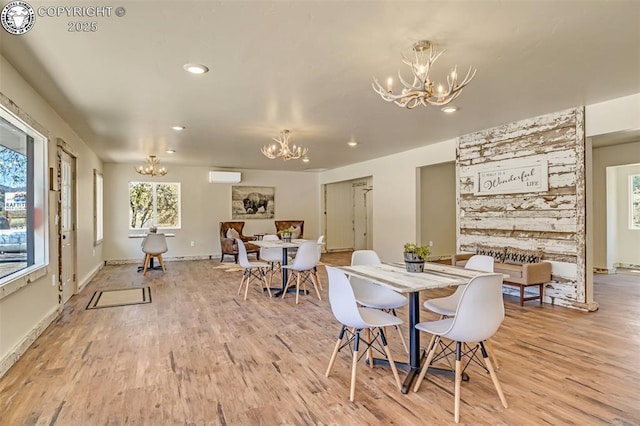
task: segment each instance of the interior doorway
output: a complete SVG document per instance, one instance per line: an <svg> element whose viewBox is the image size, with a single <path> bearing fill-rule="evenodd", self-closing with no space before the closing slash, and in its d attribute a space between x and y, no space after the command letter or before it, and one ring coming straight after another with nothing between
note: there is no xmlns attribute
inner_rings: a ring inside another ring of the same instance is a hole
<svg viewBox="0 0 640 426"><path fill-rule="evenodd" d="M373 213L373 188L372 177L356 179L324 185L325 227L326 251L344 251L368 249L373 249L372 217Z"/></svg>
<svg viewBox="0 0 640 426"><path fill-rule="evenodd" d="M60 196L58 205L59 253L59 278L61 290L61 300L62 304L66 303L77 291L76 252L76 158L69 150L64 148L64 142L60 141L58 147L59 171L59 180Z"/></svg>

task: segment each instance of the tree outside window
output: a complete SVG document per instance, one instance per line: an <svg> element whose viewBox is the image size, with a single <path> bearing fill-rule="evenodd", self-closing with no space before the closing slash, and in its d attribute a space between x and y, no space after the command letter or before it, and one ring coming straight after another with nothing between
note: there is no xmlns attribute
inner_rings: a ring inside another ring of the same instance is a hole
<svg viewBox="0 0 640 426"><path fill-rule="evenodd" d="M129 187L130 209L130 229L147 229L153 226L160 228L181 228L180 209L180 183L174 183L130 182Z"/></svg>
<svg viewBox="0 0 640 426"><path fill-rule="evenodd" d="M630 178L630 229L640 229L640 175L631 175Z"/></svg>

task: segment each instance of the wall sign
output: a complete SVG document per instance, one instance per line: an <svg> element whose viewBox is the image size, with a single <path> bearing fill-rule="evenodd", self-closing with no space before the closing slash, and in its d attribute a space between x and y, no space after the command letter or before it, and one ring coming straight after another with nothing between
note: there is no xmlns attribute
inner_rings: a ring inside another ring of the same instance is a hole
<svg viewBox="0 0 640 426"><path fill-rule="evenodd" d="M477 172L474 195L486 195L537 192L544 192L548 191L548 170L547 161L546 160L520 166L507 166L505 167L498 165L491 169Z"/></svg>

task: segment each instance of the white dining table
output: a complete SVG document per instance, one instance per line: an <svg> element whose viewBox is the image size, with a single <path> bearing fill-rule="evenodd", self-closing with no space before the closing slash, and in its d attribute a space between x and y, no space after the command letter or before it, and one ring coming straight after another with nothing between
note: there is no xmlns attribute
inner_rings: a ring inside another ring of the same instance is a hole
<svg viewBox="0 0 640 426"><path fill-rule="evenodd" d="M409 361L408 365L396 362L397 366L408 370L402 389L402 393L407 393L415 376L419 372L422 355L420 349L420 332L414 326L420 322L420 314L419 295L420 291L437 288L456 286L466 284L474 277L484 273L481 272L443 264L426 262L423 273L407 272L404 263L395 263L391 264L385 263L374 265L343 266L337 267L348 275L370 281L391 289L399 293L407 294L409 299Z"/></svg>
<svg viewBox="0 0 640 426"><path fill-rule="evenodd" d="M282 249L282 266L287 265L288 259L288 250L291 248L296 248L305 242L312 241L316 240L292 239L286 242L282 240L255 240L250 242L250 243L260 247L269 248L278 248ZM281 268L282 274L282 288L279 294L282 294L286 286L288 275L288 270L285 268ZM278 294L274 294L274 296L278 296Z"/></svg>

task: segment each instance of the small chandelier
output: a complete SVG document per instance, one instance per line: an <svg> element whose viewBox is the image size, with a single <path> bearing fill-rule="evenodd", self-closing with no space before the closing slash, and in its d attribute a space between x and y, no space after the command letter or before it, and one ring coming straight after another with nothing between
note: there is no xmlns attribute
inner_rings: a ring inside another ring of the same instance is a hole
<svg viewBox="0 0 640 426"><path fill-rule="evenodd" d="M164 167L160 167L159 162L155 155L149 155L146 161L146 164L136 167L136 172L142 175L149 175L153 177L162 176L166 175L167 171Z"/></svg>
<svg viewBox="0 0 640 426"><path fill-rule="evenodd" d="M283 129L280 137L275 137L272 139L280 145L273 144L262 146L261 152L267 157L271 159L281 158L286 161L293 159L298 159L306 155L309 149L303 147L294 145L290 147L289 144L290 131L286 129Z"/></svg>
<svg viewBox="0 0 640 426"><path fill-rule="evenodd" d="M470 67L464 79L459 83L456 67L447 75L447 88L445 89L442 84L438 84L436 89L429 75L433 64L445 50L439 52L435 51L430 41L425 40L416 42L413 46L414 58L412 62L402 53L402 61L410 67L414 78L411 84L407 83L398 71L398 77L404 87L400 94L394 94L392 88L393 82L392 78L388 78L386 90L375 77L372 86L375 92L379 94L385 101L394 103L399 106L412 109L419 105L431 105L440 106L448 104L459 96L464 88L474 77L477 70Z"/></svg>

